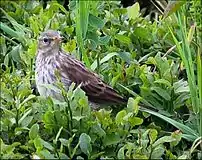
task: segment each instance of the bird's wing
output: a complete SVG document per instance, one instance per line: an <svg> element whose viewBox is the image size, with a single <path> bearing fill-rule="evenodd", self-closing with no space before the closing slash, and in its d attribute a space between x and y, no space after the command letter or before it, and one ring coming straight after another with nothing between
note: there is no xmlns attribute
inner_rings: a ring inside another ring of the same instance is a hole
<svg viewBox="0 0 202 160"><path fill-rule="evenodd" d="M81 62L74 58L69 55L65 54L64 56L64 53L61 59L60 57L60 61L61 67L60 65L61 75L63 77L65 77L76 83L76 85L77 85L81 84L81 88L84 90L90 101L98 103L125 103L126 101L123 97L118 94L115 90L108 85L103 82L96 74L88 70Z"/></svg>

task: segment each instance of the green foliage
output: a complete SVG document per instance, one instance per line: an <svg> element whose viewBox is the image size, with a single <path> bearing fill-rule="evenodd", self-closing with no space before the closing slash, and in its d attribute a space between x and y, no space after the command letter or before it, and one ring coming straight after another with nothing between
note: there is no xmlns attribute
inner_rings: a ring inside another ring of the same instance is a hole
<svg viewBox="0 0 202 160"><path fill-rule="evenodd" d="M0 112L1 122L1 159L41 158L50 159L94 158L143 159L201 159L201 152L202 110L201 57L201 36L200 29L201 25L200 10L200 5L198 1L194 1L179 3L171 3L166 9L164 18L159 17L159 21L152 22L143 17L138 2L127 8L121 8L120 2L114 1L70 1L69 6L64 6L62 1L51 1L46 5L41 1L5 1L1 6L1 22L0 26L1 34L0 40L1 46L0 60L1 66L1 94L0 98L1 102ZM37 46L37 39L40 33L48 29L59 30L66 40L61 47L67 52L74 55L82 60L88 68L100 75L103 80L112 86L122 94L129 98L127 105L121 107L116 105L114 111L108 106L99 110L93 110L84 91L79 87L75 88L75 83L70 86L69 91L65 90L59 81L58 85L65 101L61 102L51 98L44 98L39 96L34 89L34 69ZM190 6L190 12L185 8ZM183 75L185 69L187 75Z"/></svg>

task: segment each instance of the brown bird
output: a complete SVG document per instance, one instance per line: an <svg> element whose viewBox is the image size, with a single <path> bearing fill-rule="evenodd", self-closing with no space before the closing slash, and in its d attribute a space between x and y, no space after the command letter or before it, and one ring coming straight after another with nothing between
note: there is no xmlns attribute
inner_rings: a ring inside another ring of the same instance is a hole
<svg viewBox="0 0 202 160"><path fill-rule="evenodd" d="M99 104L106 103L124 103L127 101L123 97L118 94L115 90L101 80L98 75L92 72L84 66L84 64L69 54L64 52L60 47L61 41L61 37L59 32L53 30L49 30L42 33L38 40L38 47L36 61L36 71L35 73L36 85L40 95L47 97L50 96L59 100L61 100L62 96L60 92L55 83L57 80L55 73L59 73L59 75L64 86L67 91L73 81L76 85L76 86L81 85L81 89L86 93L90 102L94 102ZM54 89L50 87L46 87L46 84L50 84L57 89Z"/></svg>

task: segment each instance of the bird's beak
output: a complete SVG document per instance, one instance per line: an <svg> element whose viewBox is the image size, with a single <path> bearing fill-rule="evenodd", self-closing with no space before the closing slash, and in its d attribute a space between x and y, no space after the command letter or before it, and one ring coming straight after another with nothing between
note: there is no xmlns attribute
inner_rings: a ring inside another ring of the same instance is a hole
<svg viewBox="0 0 202 160"><path fill-rule="evenodd" d="M53 41L60 42L62 41L62 37L54 37L53 39L55 40Z"/></svg>

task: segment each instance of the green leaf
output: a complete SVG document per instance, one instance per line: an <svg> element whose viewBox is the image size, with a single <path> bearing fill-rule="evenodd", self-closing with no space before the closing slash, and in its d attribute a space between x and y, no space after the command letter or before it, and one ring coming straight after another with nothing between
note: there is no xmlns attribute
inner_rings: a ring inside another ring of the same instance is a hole
<svg viewBox="0 0 202 160"><path fill-rule="evenodd" d="M117 40L121 42L119 43L123 43L129 45L131 43L131 39L127 36L118 34L116 36L115 34L115 39L117 39Z"/></svg>
<svg viewBox="0 0 202 160"><path fill-rule="evenodd" d="M57 142L60 135L63 129L63 125L62 128L61 126L56 136L55 141L56 142Z"/></svg>
<svg viewBox="0 0 202 160"><path fill-rule="evenodd" d="M129 64L130 64L132 60L131 53L127 52L119 52L119 57Z"/></svg>
<svg viewBox="0 0 202 160"><path fill-rule="evenodd" d="M89 24L97 28L103 28L103 27L105 24L103 20L102 19L91 14L89 14Z"/></svg>
<svg viewBox="0 0 202 160"><path fill-rule="evenodd" d="M11 28L6 24L1 22L0 24L0 28L5 32L12 37L17 39L18 41L23 43L24 42L24 38L23 38L19 35L21 34Z"/></svg>
<svg viewBox="0 0 202 160"><path fill-rule="evenodd" d="M45 159L55 159L54 155L52 154L47 150L44 149L39 152Z"/></svg>
<svg viewBox="0 0 202 160"><path fill-rule="evenodd" d="M127 8L128 14L129 19L137 19L135 18L139 17L140 7L138 2L137 2L131 6Z"/></svg>
<svg viewBox="0 0 202 160"><path fill-rule="evenodd" d="M120 136L115 133L113 133L109 134L111 133L107 134L103 141L104 145L107 146L116 144L120 142L121 140Z"/></svg>
<svg viewBox="0 0 202 160"><path fill-rule="evenodd" d="M151 34L148 29L149 28L143 27L136 27L134 30L133 34L134 36L139 38L143 40L146 40L147 38L147 41L151 39L150 35L151 37ZM150 56L149 58L151 58Z"/></svg>
<svg viewBox="0 0 202 160"><path fill-rule="evenodd" d="M36 137L34 140L34 145L38 152L39 151L43 149L43 146L41 142L41 138L40 137Z"/></svg>
<svg viewBox="0 0 202 160"><path fill-rule="evenodd" d="M76 32L77 42L79 47L80 57L80 61L81 59L81 54L83 58L84 63L87 65L88 68L90 65L90 63L88 57L84 48L84 44L83 42L86 37L86 35L88 27L89 10L89 1L76 1L77 14L76 19Z"/></svg>
<svg viewBox="0 0 202 160"><path fill-rule="evenodd" d="M114 52L108 54L103 58L101 59L100 64L100 65L104 63L105 62L106 62L111 58L116 55L118 55L118 53ZM97 60L95 60L91 66L90 68L94 71L97 67Z"/></svg>
<svg viewBox="0 0 202 160"><path fill-rule="evenodd" d="M23 102L19 105L22 106L23 105L32 99L36 97L35 95L31 94L27 97L27 98L23 100ZM20 108L20 107L19 106L19 108Z"/></svg>
<svg viewBox="0 0 202 160"><path fill-rule="evenodd" d="M31 128L29 132L29 137L31 140L35 139L38 135L39 129L39 125L38 124L34 124Z"/></svg>
<svg viewBox="0 0 202 160"><path fill-rule="evenodd" d="M18 124L21 124L22 127L26 127L30 124L33 119L33 116L27 116L23 119L20 120L22 121Z"/></svg>
<svg viewBox="0 0 202 160"><path fill-rule="evenodd" d="M159 95L163 98L168 101L171 99L170 95L168 94L166 90L159 87L151 87L151 91L152 90L158 93L158 95Z"/></svg>
<svg viewBox="0 0 202 160"><path fill-rule="evenodd" d="M107 35L106 35L102 37L99 37L99 44L102 45L107 45L111 37Z"/></svg>
<svg viewBox="0 0 202 160"><path fill-rule="evenodd" d="M32 109L30 107L23 115L19 120L18 123L20 124L24 122L22 121L26 121L28 120L24 120L32 111ZM22 126L23 126L23 125L22 124Z"/></svg>
<svg viewBox="0 0 202 160"><path fill-rule="evenodd" d="M154 81L154 83L163 84L169 87L171 87L171 84L168 80L164 79L158 79Z"/></svg>
<svg viewBox="0 0 202 160"><path fill-rule="evenodd" d="M89 156L92 151L91 140L90 136L85 133L82 133L79 138L80 146L82 152Z"/></svg>
<svg viewBox="0 0 202 160"><path fill-rule="evenodd" d="M155 147L151 155L151 159L161 159L163 154L164 154L165 150L164 146L162 145L158 145L160 146Z"/></svg>
<svg viewBox="0 0 202 160"><path fill-rule="evenodd" d="M157 147L157 146L166 142L172 142L177 140L173 137L171 136L165 136L160 138L154 143L153 142L153 147Z"/></svg>
<svg viewBox="0 0 202 160"><path fill-rule="evenodd" d="M9 53L14 61L19 63L21 61L20 52L22 52L22 47L20 44L12 48L12 51Z"/></svg>
<svg viewBox="0 0 202 160"><path fill-rule="evenodd" d="M125 147L121 147L118 152L117 157L119 159L125 159L125 155L124 154Z"/></svg>
<svg viewBox="0 0 202 160"><path fill-rule="evenodd" d="M137 114L139 109L139 105L138 104L142 98L138 96L134 101L134 99L130 97L128 100L127 107L128 111L134 113L136 116Z"/></svg>
<svg viewBox="0 0 202 160"><path fill-rule="evenodd" d="M43 146L51 151L54 151L54 147L49 143L40 138L41 142L41 143Z"/></svg>
<svg viewBox="0 0 202 160"><path fill-rule="evenodd" d="M190 141L194 141L197 137L199 137L198 133L194 130L187 126L170 118L158 113L159 112L156 112L149 110L145 108L140 108L140 110L151 114L156 116L167 122L171 124L177 128L182 131L182 133L186 134L182 136L184 138Z"/></svg>
<svg viewBox="0 0 202 160"><path fill-rule="evenodd" d="M170 141L170 145L172 148L178 145L181 140L182 134L181 132L174 132L170 135L174 138L175 138L175 141L171 142Z"/></svg>
<svg viewBox="0 0 202 160"><path fill-rule="evenodd" d="M158 133L156 129L150 129L149 134L150 144L153 144L157 138Z"/></svg>
<svg viewBox="0 0 202 160"><path fill-rule="evenodd" d="M133 159L140 159L138 160L145 159L150 159L145 155L141 155L136 153L134 154L133 155Z"/></svg>
<svg viewBox="0 0 202 160"><path fill-rule="evenodd" d="M190 91L189 88L187 81L185 81L182 79L178 81L173 84L174 90L174 91L176 94L185 92L189 92Z"/></svg>
<svg viewBox="0 0 202 160"><path fill-rule="evenodd" d="M116 116L115 120L118 125L121 124L123 125L123 117L125 117L127 113L126 110L121 110L123 111L118 112Z"/></svg>
<svg viewBox="0 0 202 160"><path fill-rule="evenodd" d="M106 136L106 133L102 128L100 124L96 124L98 125L93 125L92 128L92 132L96 133L99 137L103 137Z"/></svg>
<svg viewBox="0 0 202 160"><path fill-rule="evenodd" d="M137 125L141 125L143 123L143 119L142 119L138 117L130 117L128 120L132 127L133 127Z"/></svg>
<svg viewBox="0 0 202 160"><path fill-rule="evenodd" d="M87 117L85 116L73 116L72 118L76 120L76 121L80 121L82 119Z"/></svg>
<svg viewBox="0 0 202 160"><path fill-rule="evenodd" d="M0 8L3 13L4 13L6 17L10 22L18 33L21 33L21 35L19 36L23 37L24 36L24 32L32 32L24 26L18 23L15 19L10 16L8 16L10 15L6 13L8 12L6 12L1 8Z"/></svg>

